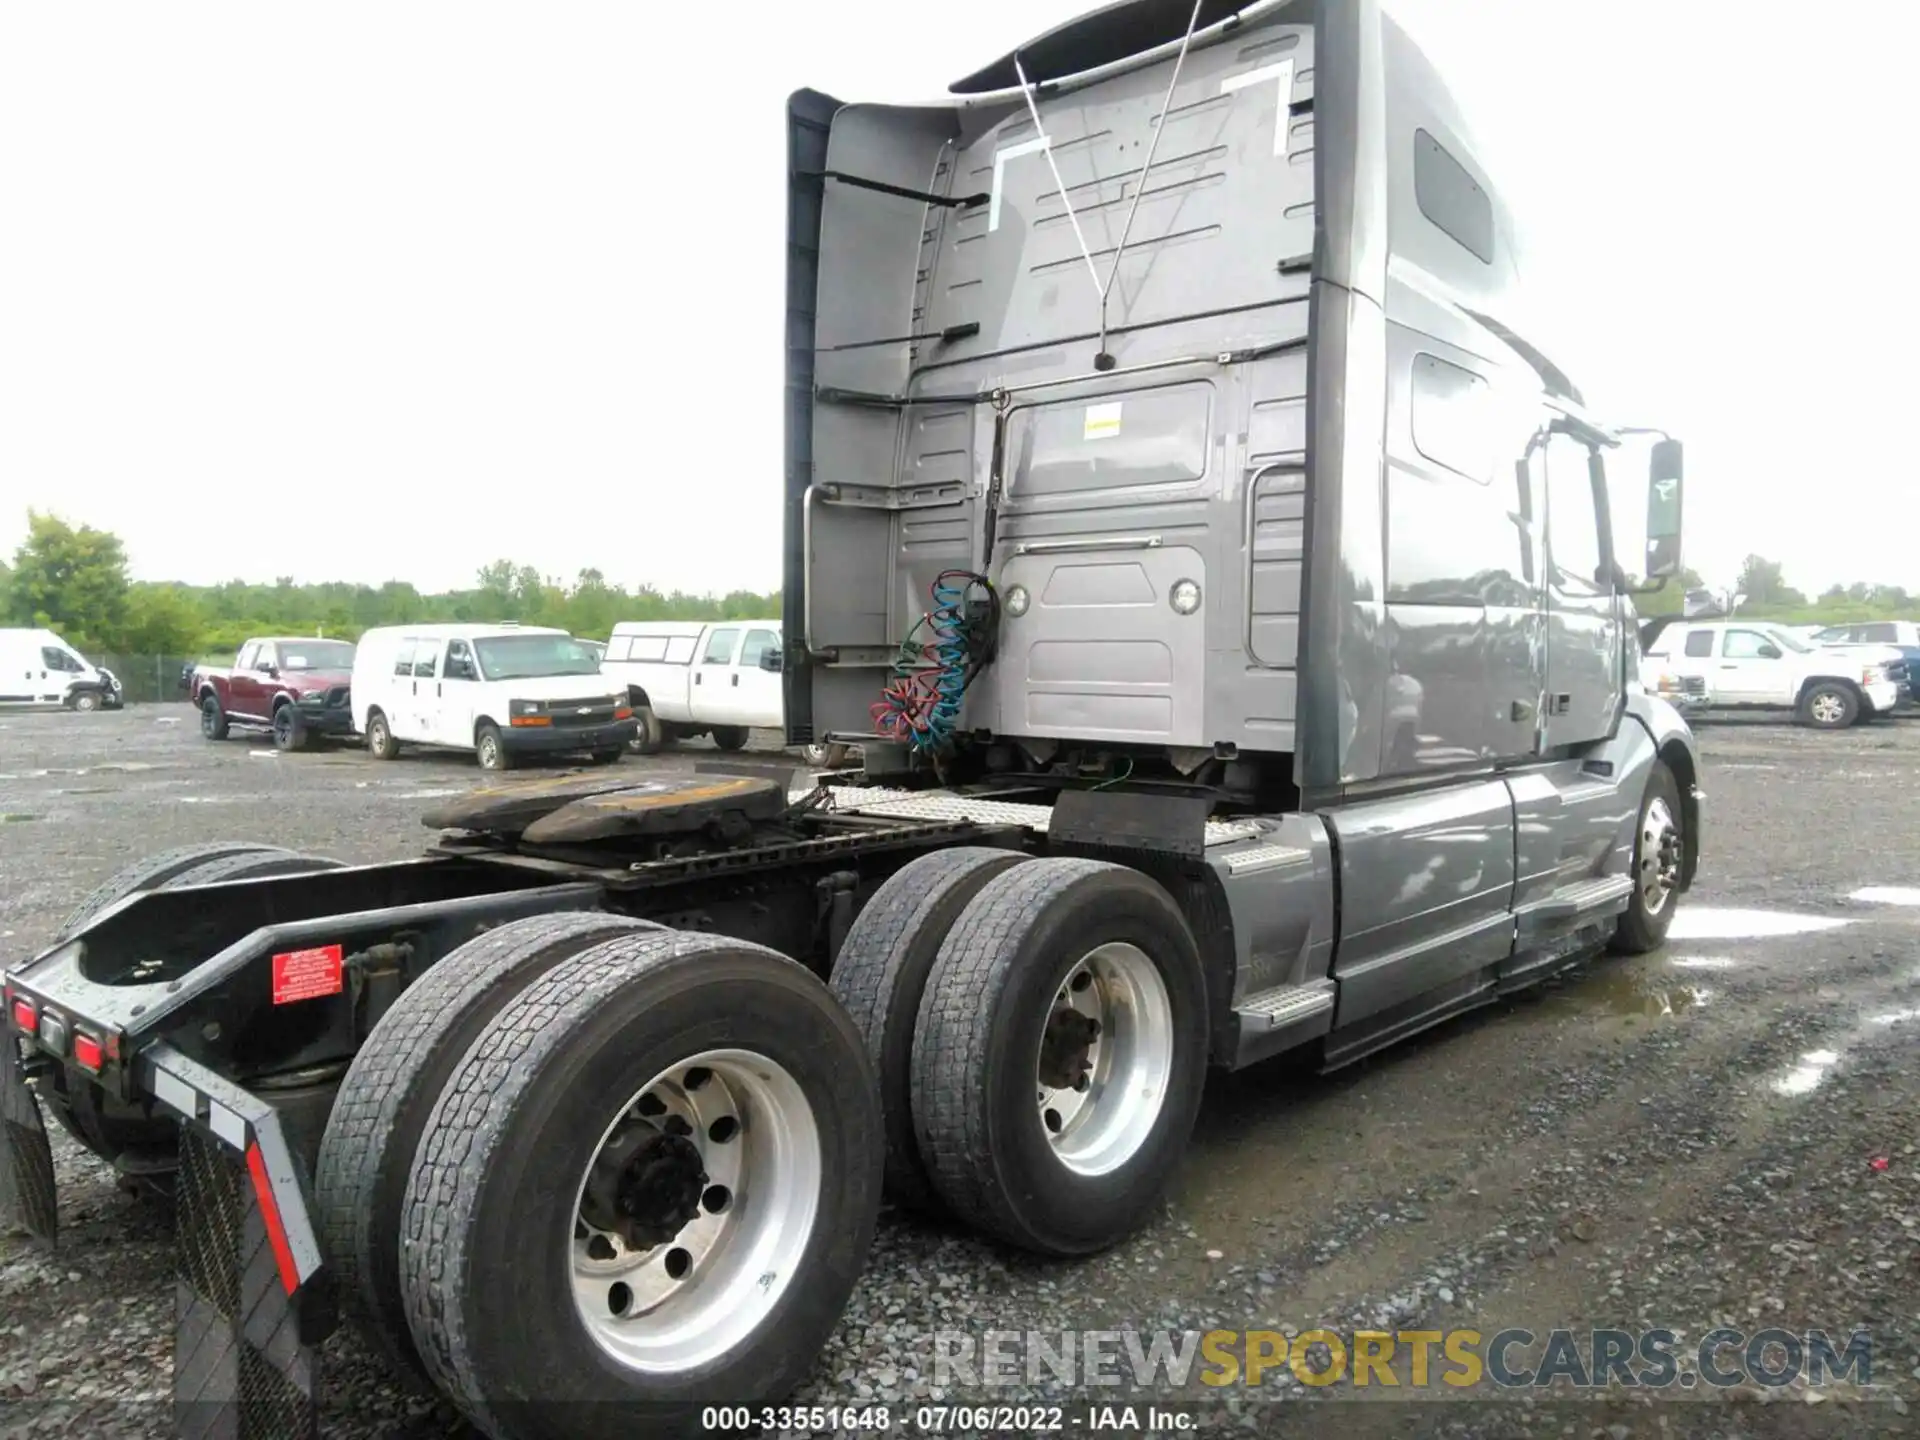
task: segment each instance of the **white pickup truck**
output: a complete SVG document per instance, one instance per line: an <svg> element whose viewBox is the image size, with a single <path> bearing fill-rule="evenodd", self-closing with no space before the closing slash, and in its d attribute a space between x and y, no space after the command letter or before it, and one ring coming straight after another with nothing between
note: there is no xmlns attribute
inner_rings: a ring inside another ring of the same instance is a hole
<svg viewBox="0 0 1920 1440"><path fill-rule="evenodd" d="M1893 712L1907 680L1905 656L1894 646L1850 645L1843 648L1815 645L1786 627L1763 621L1670 621L1643 642L1642 681L1650 691L1690 693L1691 709L1792 708L1800 722L1823 730L1845 728L1860 720Z"/></svg>

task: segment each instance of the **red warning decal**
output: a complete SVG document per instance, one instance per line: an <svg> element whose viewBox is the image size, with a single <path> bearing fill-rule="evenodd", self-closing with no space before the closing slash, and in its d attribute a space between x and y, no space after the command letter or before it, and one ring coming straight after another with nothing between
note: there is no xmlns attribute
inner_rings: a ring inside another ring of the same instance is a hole
<svg viewBox="0 0 1920 1440"><path fill-rule="evenodd" d="M276 954L272 956L272 1001L276 1005L307 1000L338 994L343 991L343 948L336 944Z"/></svg>

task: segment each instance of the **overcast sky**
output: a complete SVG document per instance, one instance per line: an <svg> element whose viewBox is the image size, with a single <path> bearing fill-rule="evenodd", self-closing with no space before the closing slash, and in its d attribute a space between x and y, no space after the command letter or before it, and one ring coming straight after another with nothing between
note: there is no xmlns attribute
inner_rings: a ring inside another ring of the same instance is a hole
<svg viewBox="0 0 1920 1440"><path fill-rule="evenodd" d="M778 584L784 96L803 84L849 99L919 99L1093 0L842 0L723 9L632 4L338 3L244 3L0 6L0 554L19 543L30 504L121 533L139 578L411 580L426 590L467 584L486 560L505 555L566 578L589 565L626 584L718 590ZM1777 558L1803 589L1856 578L1920 586L1920 499L1888 419L1913 403L1914 269L1907 225L1915 10L1891 0L1855 0L1836 22L1724 0L1406 0L1398 7L1460 89L1504 187L1528 207L1541 301L1563 331L1551 350L1609 419L1674 428L1688 441L1688 560L1723 581L1750 549ZM721 29L675 34L683 17L711 16Z"/></svg>

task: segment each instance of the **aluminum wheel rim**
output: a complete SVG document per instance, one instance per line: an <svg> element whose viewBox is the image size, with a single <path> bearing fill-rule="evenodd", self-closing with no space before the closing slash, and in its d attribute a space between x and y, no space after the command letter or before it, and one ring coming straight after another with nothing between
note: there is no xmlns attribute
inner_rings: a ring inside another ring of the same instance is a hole
<svg viewBox="0 0 1920 1440"><path fill-rule="evenodd" d="M814 1227L823 1173L823 1148L811 1105L797 1080L780 1064L752 1051L727 1049L702 1052L666 1070L635 1095L604 1130L576 1191L573 1233L567 1243L576 1311L597 1344L617 1363L644 1374L670 1374L705 1365L738 1345L763 1324L795 1276ZM702 1178L696 1213L667 1240L639 1248L585 1218L594 1162L637 1123L695 1146Z"/></svg>
<svg viewBox="0 0 1920 1440"><path fill-rule="evenodd" d="M1640 839L1640 886L1644 906L1649 914L1657 915L1664 909L1672 895L1676 877L1674 851L1677 847L1678 827L1664 798L1656 796L1649 802L1643 818Z"/></svg>
<svg viewBox="0 0 1920 1440"><path fill-rule="evenodd" d="M1069 969L1053 998L1035 1070L1038 1116L1056 1156L1070 1172L1087 1177L1106 1175L1126 1164L1142 1148L1158 1121L1173 1072L1173 1022L1170 995L1157 967L1141 948L1126 942L1109 942L1088 953Z"/></svg>
<svg viewBox="0 0 1920 1440"><path fill-rule="evenodd" d="M1844 713L1844 707L1840 697L1831 691L1821 693L1814 698L1811 709L1815 720L1824 724L1838 723Z"/></svg>
<svg viewBox="0 0 1920 1440"><path fill-rule="evenodd" d="M480 762L483 768L491 769L495 767L498 757L498 743L492 735L481 737L479 749Z"/></svg>

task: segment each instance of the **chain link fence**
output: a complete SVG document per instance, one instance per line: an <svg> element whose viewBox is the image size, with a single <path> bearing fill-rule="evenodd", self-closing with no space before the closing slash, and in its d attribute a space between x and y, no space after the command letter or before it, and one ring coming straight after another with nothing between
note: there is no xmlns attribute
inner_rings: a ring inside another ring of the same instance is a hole
<svg viewBox="0 0 1920 1440"><path fill-rule="evenodd" d="M188 697L182 683L183 673L202 660L182 655L140 655L102 654L87 657L96 665L111 671L121 683L125 704L184 703ZM231 663L227 660L213 663Z"/></svg>

